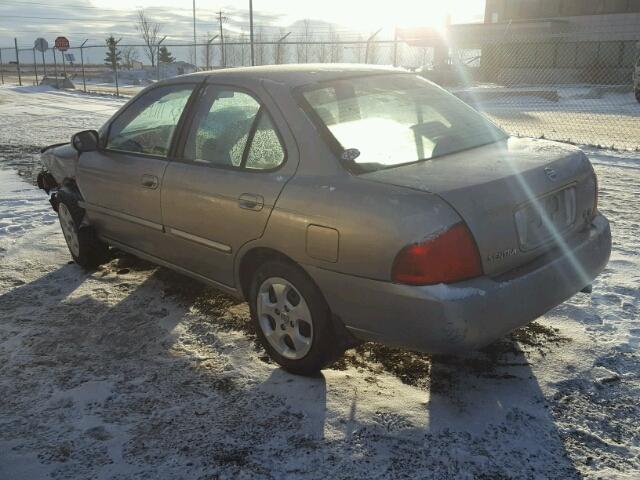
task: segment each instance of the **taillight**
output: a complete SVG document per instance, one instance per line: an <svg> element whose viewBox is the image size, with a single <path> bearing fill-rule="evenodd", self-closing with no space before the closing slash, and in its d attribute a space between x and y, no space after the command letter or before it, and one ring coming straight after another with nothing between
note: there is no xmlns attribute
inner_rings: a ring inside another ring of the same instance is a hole
<svg viewBox="0 0 640 480"><path fill-rule="evenodd" d="M451 283L479 276L483 273L480 256L475 241L465 224L459 223L442 233L423 242L410 245L402 249L395 258L392 268L392 280L397 283L416 285L426 285L442 283Z"/></svg>

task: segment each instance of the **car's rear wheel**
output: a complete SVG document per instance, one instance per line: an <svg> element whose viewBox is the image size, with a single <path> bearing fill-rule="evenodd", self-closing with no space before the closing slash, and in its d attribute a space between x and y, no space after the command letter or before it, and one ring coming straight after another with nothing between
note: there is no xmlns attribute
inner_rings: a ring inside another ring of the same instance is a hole
<svg viewBox="0 0 640 480"><path fill-rule="evenodd" d="M640 89L636 89L635 92L635 96L637 101L640 103Z"/></svg>
<svg viewBox="0 0 640 480"><path fill-rule="evenodd" d="M302 375L312 375L332 363L344 353L343 342L338 338L332 320L331 312L318 288L300 268L288 262L276 261L269 261L258 268L253 277L249 300L252 318L260 341L272 359L290 372Z"/></svg>
<svg viewBox="0 0 640 480"><path fill-rule="evenodd" d="M93 269L109 260L109 249L108 245L98 239L92 227L81 223L85 212L77 205L77 202L73 196L65 192L59 192L57 195L58 202L57 207L59 220L63 234L69 250L75 262L84 268L89 269Z"/></svg>

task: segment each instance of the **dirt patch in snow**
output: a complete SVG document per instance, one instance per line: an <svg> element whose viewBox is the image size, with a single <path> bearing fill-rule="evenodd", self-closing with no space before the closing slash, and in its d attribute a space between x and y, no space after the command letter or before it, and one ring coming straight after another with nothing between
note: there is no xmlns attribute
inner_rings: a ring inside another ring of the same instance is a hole
<svg viewBox="0 0 640 480"><path fill-rule="evenodd" d="M30 184L36 185L37 174L41 171L42 165L40 161L40 147L33 145L20 145L0 144L0 168L5 168L14 170Z"/></svg>
<svg viewBox="0 0 640 480"><path fill-rule="evenodd" d="M538 322L531 323L514 331L506 337L495 342L475 353L465 356L434 355L391 348L380 344L368 342L348 351L343 358L337 361L331 368L341 370L352 367L370 374L378 374L384 372L393 375L407 385L422 387L428 387L433 391L444 393L451 388L455 382L456 372L465 375L471 374L486 378L514 378L511 374L500 372L500 368L518 365L528 365L525 354L534 351L542 355L554 345L571 341L562 335L558 329L545 326ZM439 369L438 380L434 382L430 375L435 363Z"/></svg>

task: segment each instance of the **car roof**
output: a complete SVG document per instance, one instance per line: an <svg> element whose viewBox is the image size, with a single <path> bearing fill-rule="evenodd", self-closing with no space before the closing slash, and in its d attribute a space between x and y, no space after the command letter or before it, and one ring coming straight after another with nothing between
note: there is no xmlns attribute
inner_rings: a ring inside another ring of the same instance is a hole
<svg viewBox="0 0 640 480"><path fill-rule="evenodd" d="M361 76L390 73L407 73L407 70L386 66L379 66L356 64L285 64L277 65L231 68L200 72L186 75L182 77L208 77L212 79L231 81L235 79L252 80L268 80L288 85L292 88L324 81L336 80Z"/></svg>

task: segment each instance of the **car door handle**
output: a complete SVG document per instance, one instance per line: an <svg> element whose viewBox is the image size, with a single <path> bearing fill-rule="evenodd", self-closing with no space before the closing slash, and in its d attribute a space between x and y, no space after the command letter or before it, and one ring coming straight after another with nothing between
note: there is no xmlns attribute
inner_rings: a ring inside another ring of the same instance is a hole
<svg viewBox="0 0 640 480"><path fill-rule="evenodd" d="M158 177L154 176L155 175L144 174L143 176L142 174L141 184L143 187L151 189L155 189L157 188L159 184Z"/></svg>
<svg viewBox="0 0 640 480"><path fill-rule="evenodd" d="M264 204L264 200L262 196L254 194L245 193L241 195L238 199L238 204L240 208L252 210L259 211L263 208Z"/></svg>

